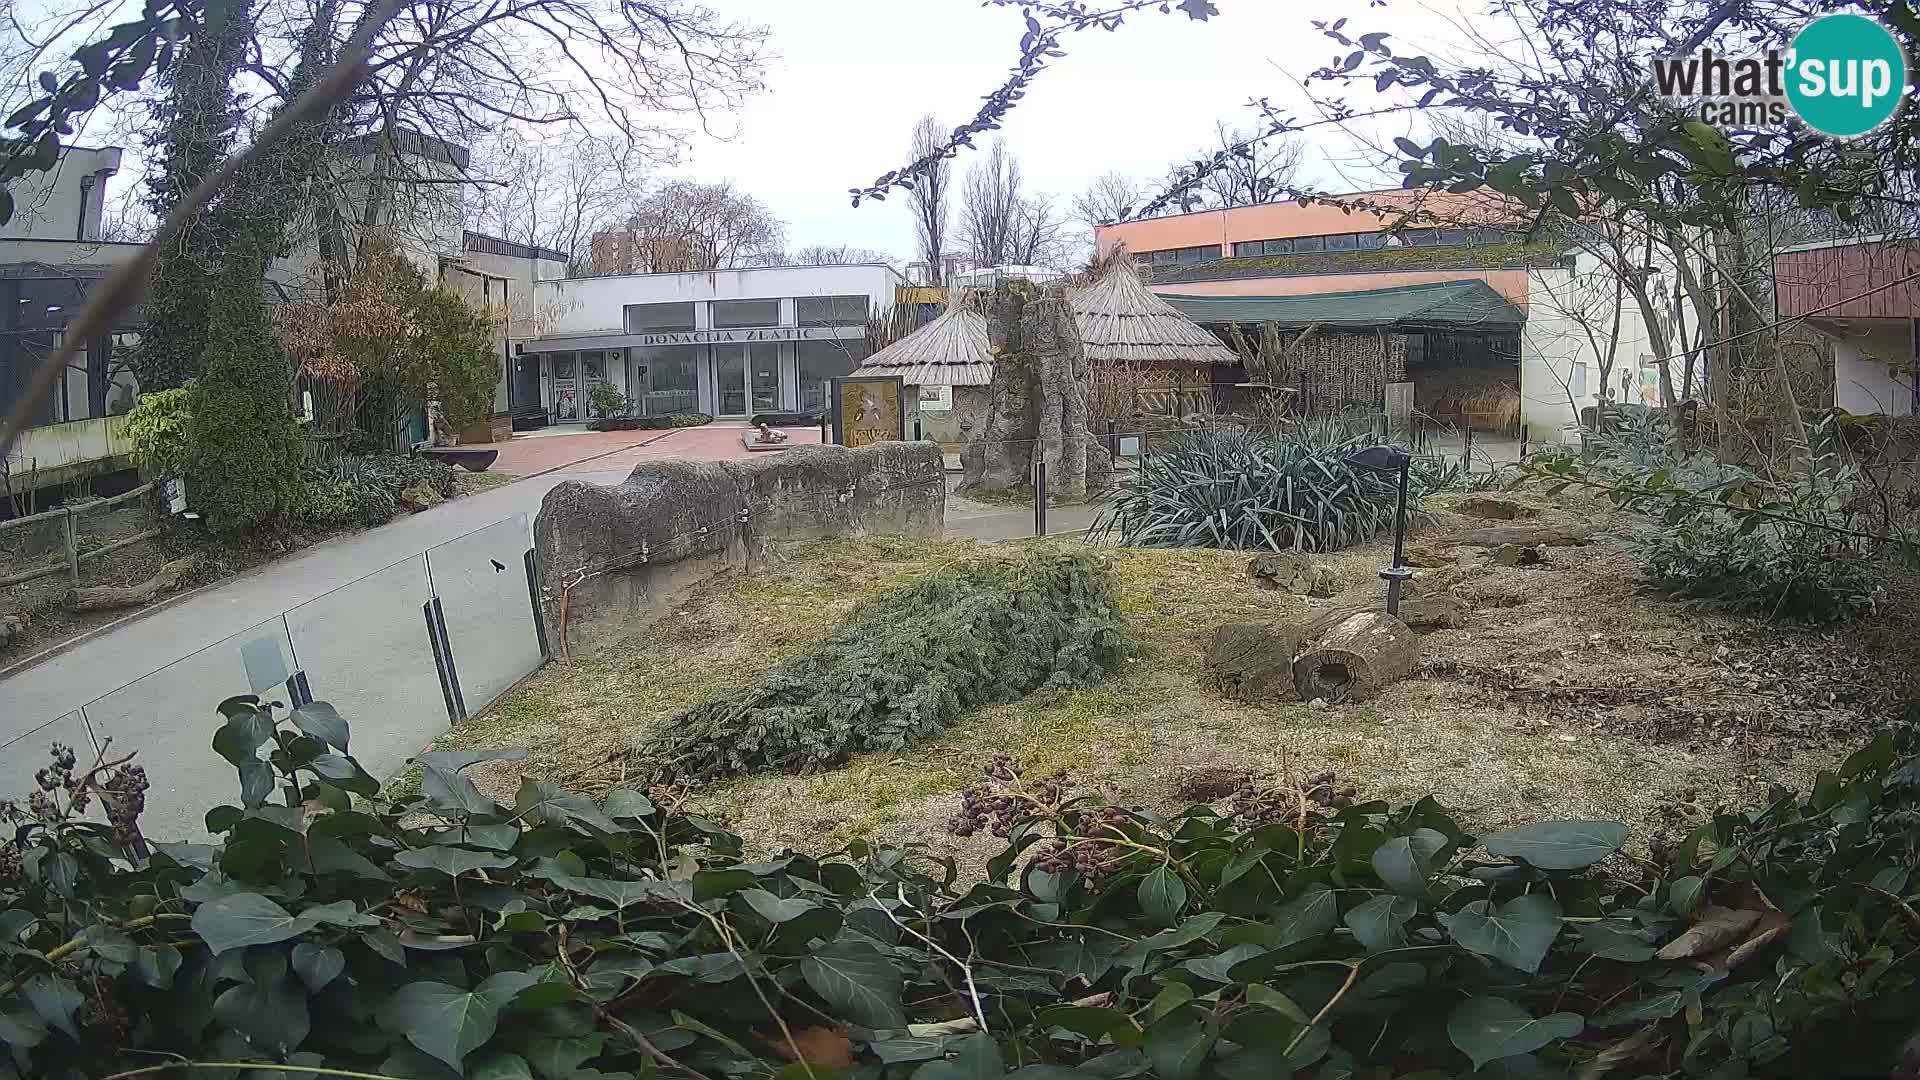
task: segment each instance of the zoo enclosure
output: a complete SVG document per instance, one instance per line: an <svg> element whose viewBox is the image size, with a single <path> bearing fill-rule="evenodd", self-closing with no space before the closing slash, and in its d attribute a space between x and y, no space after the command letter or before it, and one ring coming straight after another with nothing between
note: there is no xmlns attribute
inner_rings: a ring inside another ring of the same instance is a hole
<svg viewBox="0 0 1920 1080"><path fill-rule="evenodd" d="M154 524L136 534L114 540L97 547L81 550L82 519L155 495L155 485L148 483L113 497L87 501L24 517L0 521L0 545L11 554L16 544L32 553L53 552L58 556L44 565L0 576L0 587L7 587L65 573L74 587L80 586L82 564L159 535L161 530ZM29 553L25 558L9 558L7 562L18 562L35 557Z"/></svg>

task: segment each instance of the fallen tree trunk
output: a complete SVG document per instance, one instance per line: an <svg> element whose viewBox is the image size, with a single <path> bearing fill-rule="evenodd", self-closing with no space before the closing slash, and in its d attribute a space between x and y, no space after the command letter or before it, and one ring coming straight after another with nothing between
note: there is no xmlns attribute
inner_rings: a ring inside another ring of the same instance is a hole
<svg viewBox="0 0 1920 1080"><path fill-rule="evenodd" d="M177 587L181 579L196 566L196 558L190 555L164 564L154 576L146 581L134 586L100 586L75 588L69 591L67 601L69 607L77 611L110 610L143 604Z"/></svg>
<svg viewBox="0 0 1920 1080"><path fill-rule="evenodd" d="M1234 700L1257 701L1276 697L1292 689L1292 665L1302 641L1300 629L1291 626L1260 623L1229 623L1216 628L1207 656L1208 672L1222 695Z"/></svg>
<svg viewBox="0 0 1920 1080"><path fill-rule="evenodd" d="M1378 610L1351 614L1333 625L1304 648L1295 661L1293 671L1296 692L1302 700L1324 699L1330 703L1361 699L1377 693L1384 685L1410 674L1419 651L1419 639L1403 622Z"/></svg>
<svg viewBox="0 0 1920 1080"><path fill-rule="evenodd" d="M1581 546L1589 543L1594 530L1586 527L1528 526L1500 526L1467 530L1449 539L1454 544L1493 548L1508 544L1524 547L1551 546Z"/></svg>

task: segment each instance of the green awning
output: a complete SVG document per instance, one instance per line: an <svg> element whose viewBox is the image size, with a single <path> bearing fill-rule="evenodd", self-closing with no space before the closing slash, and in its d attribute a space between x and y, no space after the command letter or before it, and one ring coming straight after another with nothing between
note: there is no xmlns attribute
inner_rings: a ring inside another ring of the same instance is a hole
<svg viewBox="0 0 1920 1080"><path fill-rule="evenodd" d="M1162 294L1162 298L1190 320L1203 325L1276 323L1285 327L1325 326L1368 327L1397 325L1497 331L1517 329L1525 323L1525 313L1482 280L1466 280L1411 285L1364 291L1278 296L1189 296Z"/></svg>

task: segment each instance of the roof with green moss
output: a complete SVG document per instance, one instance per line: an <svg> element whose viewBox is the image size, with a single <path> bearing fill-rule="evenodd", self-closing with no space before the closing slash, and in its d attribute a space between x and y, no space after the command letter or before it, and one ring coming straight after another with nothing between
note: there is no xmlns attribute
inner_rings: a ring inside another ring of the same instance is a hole
<svg viewBox="0 0 1920 1080"><path fill-rule="evenodd" d="M1568 250L1561 245L1518 243L1447 247L1386 247L1374 249L1223 258L1203 263L1151 266L1150 283L1154 288L1188 282L1350 273L1377 273L1432 270L1476 270L1550 268L1564 267Z"/></svg>
<svg viewBox="0 0 1920 1080"><path fill-rule="evenodd" d="M1484 281L1466 280L1410 285L1375 290L1268 297L1246 296L1187 296L1162 294L1162 298L1193 322L1205 325L1275 323L1286 327L1316 325L1333 327L1426 326L1460 329L1509 330L1524 325L1525 314Z"/></svg>

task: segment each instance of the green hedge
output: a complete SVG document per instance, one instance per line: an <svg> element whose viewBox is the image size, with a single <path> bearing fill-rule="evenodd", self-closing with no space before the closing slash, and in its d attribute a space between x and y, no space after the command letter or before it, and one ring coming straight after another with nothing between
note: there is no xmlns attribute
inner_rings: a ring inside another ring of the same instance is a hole
<svg viewBox="0 0 1920 1080"><path fill-rule="evenodd" d="M597 802L527 778L507 805L480 791L460 770L509 750L423 753L420 793L390 802L350 755L349 725L324 703L286 713L240 697L222 704L212 747L236 768L242 798L206 814L215 843L156 843L146 859L130 846L148 781L135 765L92 764L59 747L29 803L0 810L16 828L0 851L0 1078L315 1076L585 1080L636 1077L910 1080L1153 1078L1172 1080L1884 1076L1920 1008L1920 918L1913 910L1920 767L1911 735L1881 735L1802 797L1780 792L1751 812L1717 811L1652 866L1623 856L1627 828L1607 821L1551 821L1476 838L1435 803L1329 805L1304 793L1254 802L1297 809L1236 820L1203 806L1165 817L1077 793L1067 777L1028 778L1006 761L965 797L957 825L1006 835L983 880L962 883L952 860L859 842L829 857L744 857L740 840L655 791L618 788Z"/></svg>
<svg viewBox="0 0 1920 1080"><path fill-rule="evenodd" d="M906 748L945 729L968 710L1034 693L1086 686L1119 667L1132 648L1108 572L1089 556L1074 555L976 561L927 575L856 609L821 644L777 666L747 688L723 692L670 718L634 754L638 767L669 778L713 778L765 770L810 771L840 763L856 752Z"/></svg>

